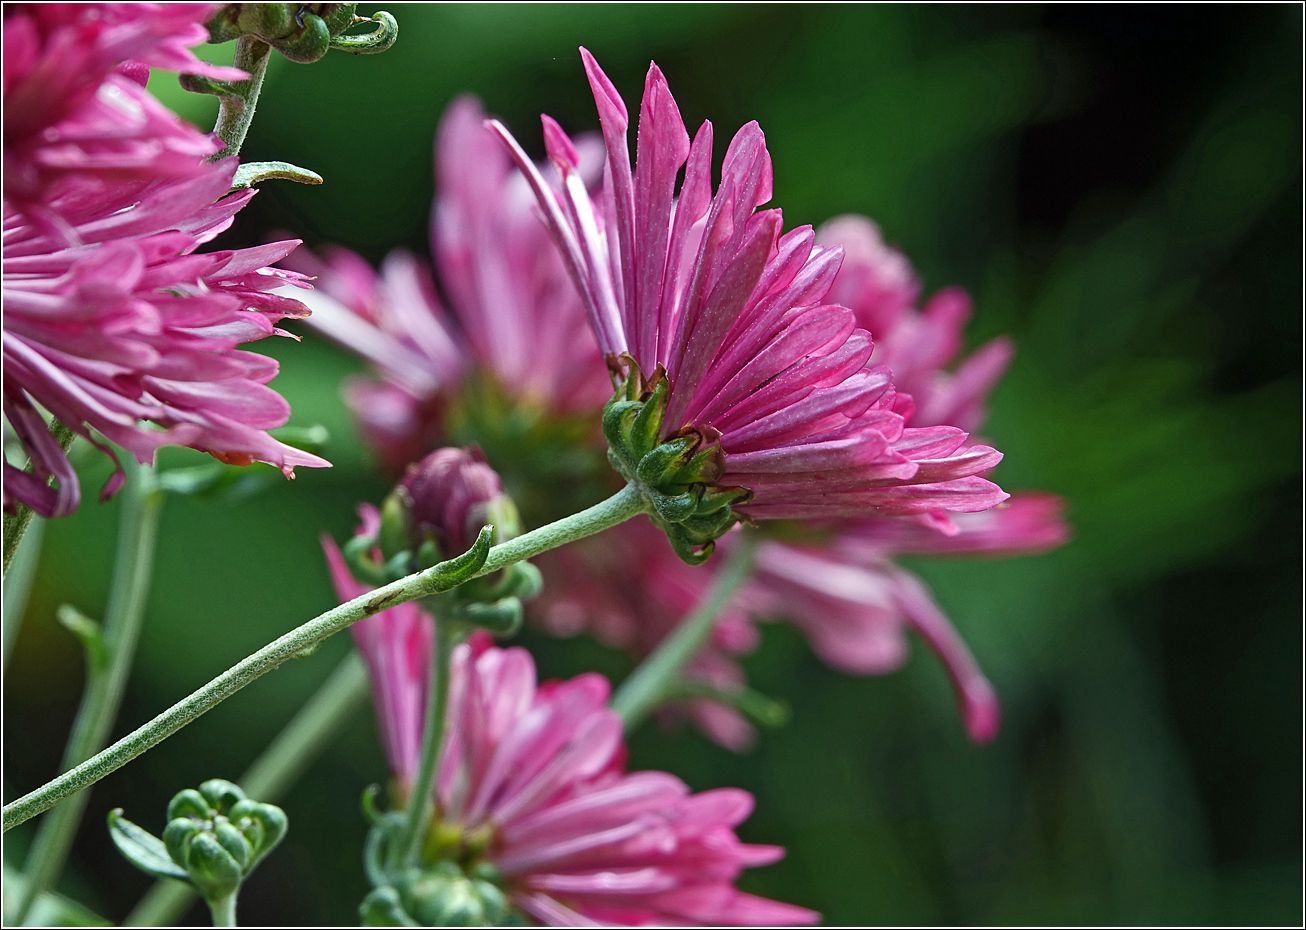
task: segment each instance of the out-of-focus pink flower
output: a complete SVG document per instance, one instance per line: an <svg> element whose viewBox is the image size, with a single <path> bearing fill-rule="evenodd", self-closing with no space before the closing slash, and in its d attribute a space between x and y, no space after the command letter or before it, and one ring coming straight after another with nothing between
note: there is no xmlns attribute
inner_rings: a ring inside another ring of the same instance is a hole
<svg viewBox="0 0 1306 930"><path fill-rule="evenodd" d="M757 593L773 597L770 609L790 619L805 633L818 654L833 667L856 674L882 674L899 666L906 659L906 630L915 630L942 661L953 683L969 736L979 743L995 737L1001 719L997 697L967 647L920 580L894 563L896 555L1017 554L1045 551L1063 544L1069 536L1060 498L1040 492L1025 492L984 513L933 515L923 520L870 517L836 524L833 539L823 544L764 543L758 551ZM996 338L962 361L952 373L945 369L961 350L964 325L970 314L970 299L956 287L939 292L919 312L913 307L921 286L905 256L885 244L873 222L847 215L822 226L818 240L845 248L845 259L831 290L876 337L874 360L892 369L895 384L913 399L903 411L910 426L952 425L970 431L982 425L987 396L1009 363L1013 350L1009 339Z"/></svg>
<svg viewBox="0 0 1306 930"><path fill-rule="evenodd" d="M962 347L965 324L971 316L971 299L961 288L946 288L933 295L919 312L913 307L921 289L913 268L902 253L884 243L878 227L864 216L846 215L827 222L817 232L817 241L827 246L844 248L845 257L830 294L855 312L859 325L870 331L876 342L871 362L890 368L896 389L912 397L913 407L907 418L913 428L946 425L969 431L978 428L986 416L985 400L1010 363L1015 348L1007 337L997 337L975 351L950 372L946 370Z"/></svg>
<svg viewBox="0 0 1306 930"><path fill-rule="evenodd" d="M419 762L435 622L416 602L409 602L377 613L354 624L350 632L367 668L377 714L379 734L389 767L398 781L400 794L406 798ZM343 604L372 589L356 581L336 543L328 534L322 534L321 540L336 593ZM355 534L375 537L380 527L380 513L373 505L364 504L359 507L360 526Z"/></svg>
<svg viewBox="0 0 1306 930"><path fill-rule="evenodd" d="M846 527L830 542L814 546L767 541L758 548L754 596L770 596L769 611L792 621L805 633L818 655L833 667L855 674L882 674L896 669L907 657L906 631L915 631L937 655L951 678L969 737L979 743L990 741L998 731L1001 713L997 696L954 627L934 602L923 582L892 561L899 554L979 553L1009 555L1045 551L1063 544L1068 536L1059 498L1038 492L1017 493L1009 502L984 513L954 516L957 531L951 535L907 520L865 520Z"/></svg>
<svg viewBox="0 0 1306 930"><path fill-rule="evenodd" d="M546 925L807 925L819 918L814 912L740 892L733 885L744 868L772 863L784 854L781 848L740 843L733 829L751 813L754 799L745 791L726 788L692 795L681 781L663 772L625 773L621 720L607 706L609 683L596 673L537 686L533 660L522 648L498 649L482 634L454 649L445 740L437 782L437 827L443 836L477 837L478 846L489 831L484 857L500 871L513 904Z"/></svg>
<svg viewBox="0 0 1306 930"><path fill-rule="evenodd" d="M531 184L588 311L600 347L615 368L630 368L621 358L632 358L647 378L665 371L671 396L661 432L665 438L692 429L709 442L718 438L726 459L719 485L747 488L753 495L737 509L753 518L799 518L984 511L1007 497L1001 489L977 475L996 464L1001 454L983 445L966 445L966 433L951 426L905 429L906 399L895 393L888 369L869 367L873 345L850 309L824 302L839 267L842 250L818 247L810 226L781 235L780 210L754 211L771 197L772 167L758 124L745 124L728 147L715 195L711 185L711 124L705 122L692 144L660 69L650 66L641 108L636 171L629 164L627 108L591 55L581 50L599 112L608 154L604 188L596 203L580 178L578 152L557 124L544 116L545 146L563 181L560 192L549 185L504 127L493 123ZM686 175L678 197L674 186L682 164Z"/></svg>
<svg viewBox="0 0 1306 930"><path fill-rule="evenodd" d="M437 133L435 156L437 195L432 212L432 240L438 273L474 356L515 399L565 413L588 413L602 407L612 389L575 289L545 227L539 221L530 188L485 122L485 112L474 96L456 98L446 111ZM587 154L585 176L596 176L603 154L595 139L581 143Z"/></svg>
<svg viewBox="0 0 1306 930"><path fill-rule="evenodd" d="M298 245L293 240L244 250L194 254L195 249L225 229L255 191L226 195L237 163L232 158L190 179L154 182L145 189L114 196L73 187L44 205L62 221L71 242L46 225L34 225L6 202L3 222L4 410L33 462L32 476L5 463L4 506L9 510L20 500L45 516L62 516L74 510L81 499L76 477L65 455L48 436L37 405L113 456L91 433L92 429L147 463L161 445L188 445L234 464L268 461L291 477L295 465L326 466L329 462L276 441L265 431L286 423L290 410L285 400L266 385L279 370L275 360L235 349L239 344L281 332L274 323L308 312L298 301L269 292L282 285L300 283L300 276L267 268ZM104 488L105 497L122 486L121 468ZM57 490L46 486L51 475L58 478Z"/></svg>
<svg viewBox="0 0 1306 930"><path fill-rule="evenodd" d="M161 178L189 178L205 173L204 158L222 148L220 142L181 120L143 88L150 66L234 81L248 76L238 69L212 65L198 60L189 49L209 38L203 23L218 4L97 3L93 4L8 4L5 9L3 85L4 198L12 208L32 213L37 223L48 219L44 204L74 186L83 194L99 185L146 184Z"/></svg>
<svg viewBox="0 0 1306 930"><path fill-rule="evenodd" d="M344 396L367 441L389 471L398 473L441 442L448 399L466 369L467 359L437 297L428 270L413 255L398 249L386 257L379 276L361 256L341 247L327 247L320 258L301 248L281 264L314 278L314 290L303 298L313 311L309 325L368 360L378 377L352 376L344 383Z"/></svg>
<svg viewBox="0 0 1306 930"><path fill-rule="evenodd" d="M705 597L714 577L712 571L686 564L667 547L661 532L644 517L638 517L593 537L546 553L534 560L545 577L544 591L531 605L533 617L553 635L571 636L585 629L608 646L628 650L637 661L652 652ZM708 643L689 663L682 674L687 681L701 681L726 691L745 686L738 656L752 652L760 638L748 614L771 603L745 590L735 597L719 619ZM676 703L711 740L740 752L752 743L755 731L737 710L716 700L696 699Z"/></svg>
<svg viewBox="0 0 1306 930"><path fill-rule="evenodd" d="M368 360L376 377L352 378L346 385L346 400L386 467L397 472L437 444L443 435L443 414L465 375L474 370L489 374L514 401L557 414L597 412L612 390L575 290L546 232L536 216L531 191L484 123L484 112L473 97L461 97L451 104L438 128L435 151L437 194L432 213L432 237L436 268L452 312L446 312L423 266L403 251L391 252L378 275L358 255L337 246L324 251L322 260L301 249L286 265L316 277L316 291L304 299L315 311L309 324Z"/></svg>

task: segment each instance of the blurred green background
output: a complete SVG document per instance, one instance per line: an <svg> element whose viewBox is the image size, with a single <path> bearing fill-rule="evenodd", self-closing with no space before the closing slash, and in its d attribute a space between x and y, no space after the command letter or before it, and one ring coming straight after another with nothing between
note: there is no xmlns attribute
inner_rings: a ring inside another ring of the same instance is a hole
<svg viewBox="0 0 1306 930"><path fill-rule="evenodd" d="M754 686L793 705L793 721L743 756L717 748L693 732L648 728L633 739L631 766L673 770L697 790L738 784L759 800L742 837L789 847L785 861L744 877L746 889L821 910L829 923L1286 923L1302 920L1301 331L1301 7L508 6L399 6L400 42L376 59L335 53L312 67L280 63L267 83L244 157L289 160L322 173L322 188L269 183L222 244L251 244L279 227L312 243L342 242L376 261L395 245L426 251L433 127L454 94L472 90L540 155L538 113L546 110L573 132L598 126L575 47L592 49L633 108L650 57L662 65L690 128L711 117L720 141L749 118L761 121L775 162L775 200L792 226L857 211L873 217L934 288L963 284L978 301L970 343L1011 332L1021 352L995 398L986 436L1007 454L996 476L1006 489L1043 488L1065 495L1076 539L1057 553L1022 560L913 562L968 640L1004 700L1004 731L985 749L966 742L942 672L919 645L905 670L884 678L855 679L825 669L790 628L772 625L746 667ZM169 499L140 653L115 735L123 734L262 644L334 602L316 536L350 532L355 502L384 494L339 400L338 381L359 363L314 337L261 344L284 363L276 386L292 401L295 423L329 426L331 470L311 471L236 505ZM61 889L117 921L149 884L112 850L103 823L110 807L157 831L170 794L212 776L235 778L350 647L342 635L309 659L288 664L96 787ZM77 515L50 526L5 690L5 800L53 777L82 684L82 656L53 613L65 601L98 616L106 600L118 506L87 496ZM240 916L249 924L352 923L363 894L361 789L386 777L369 712L362 712L286 801L291 835L245 887ZM526 633L544 675L626 671L626 659L584 639L561 643ZM160 95L195 121L210 121L212 100L185 95L159 74ZM31 824L6 836L6 860L19 863ZM88 459L83 478L93 490L108 473L101 460Z"/></svg>

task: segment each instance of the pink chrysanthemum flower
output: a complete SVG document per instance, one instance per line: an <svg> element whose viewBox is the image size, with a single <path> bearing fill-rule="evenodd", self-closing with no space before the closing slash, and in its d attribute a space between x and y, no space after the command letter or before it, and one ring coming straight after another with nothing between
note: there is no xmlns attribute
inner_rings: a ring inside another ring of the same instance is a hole
<svg viewBox="0 0 1306 930"><path fill-rule="evenodd" d="M327 249L322 261L301 249L288 265L317 277L316 292L305 298L314 311L311 325L367 359L378 377L353 378L345 385L346 400L386 467L398 472L444 438L446 409L469 372L487 373L514 402L561 415L596 412L611 392L598 350L573 287L547 233L536 218L530 190L484 122L484 112L476 99L462 96L448 107L437 133L435 152L437 193L432 212L432 241L436 267L451 313L446 311L421 263L401 250L390 254L378 276L362 258L340 247Z"/></svg>
<svg viewBox="0 0 1306 930"><path fill-rule="evenodd" d="M563 179L561 191L551 188L504 127L493 124L528 177L588 311L600 347L623 378L641 375L654 385L663 371L671 391L660 431L664 439L695 433L707 445L719 440L725 463L714 485L747 489L736 510L752 518L809 518L986 510L1007 496L979 475L1001 459L993 448L966 444L966 433L950 426L904 429L904 399L894 391L888 369L870 367L873 344L850 310L825 301L840 264L841 250L818 247L809 226L782 235L780 210L754 211L771 197L771 162L757 124L744 125L728 147L716 193L711 192L711 124L705 123L691 143L661 70L650 67L641 111L635 171L629 163L626 106L590 54L581 49L609 151L602 196L592 200L577 172L579 160L571 142L553 120L544 116L545 147ZM682 164L686 170L678 197L675 183Z"/></svg>
<svg viewBox="0 0 1306 930"><path fill-rule="evenodd" d="M76 239L72 245L31 224L6 204L4 216L3 301L4 412L34 463L32 476L5 463L5 508L20 500L47 517L72 513L80 499L76 476L59 446L50 439L37 405L112 456L91 429L146 463L161 445L188 445L239 465L264 460L291 475L295 465L327 466L327 461L274 440L266 431L286 423L290 411L285 399L265 385L278 373L275 360L235 349L238 344L280 332L274 324L282 318L304 316L307 310L295 300L268 292L299 277L267 268L298 245L292 241L243 250L193 254L195 249L229 226L233 216L255 193L246 191L226 196L236 165L233 159L194 179L153 184L139 200L94 197L85 202L71 192L52 202ZM121 487L121 469L103 490L106 497ZM57 490L45 485L51 474L59 480Z"/></svg>
<svg viewBox="0 0 1306 930"><path fill-rule="evenodd" d="M661 541L661 532L642 516L619 525L598 536L553 550L534 560L545 576L544 590L531 605L532 614L548 632L567 637L586 630L606 645L629 651L638 660L650 654L706 596L713 580L713 572L685 564ZM753 652L760 640L750 615L771 605L770 596L745 589L729 604L716 623L710 641L687 665L680 675L687 682L701 682L727 693L744 687L745 679L737 657ZM750 747L755 735L752 727L738 710L716 700L697 698L676 702L674 709L683 712L713 741L737 752Z"/></svg>
<svg viewBox="0 0 1306 930"><path fill-rule="evenodd" d="M207 36L199 21L208 10L155 5L105 4L5 8L3 299L4 412L33 462L32 474L4 465L4 507L12 511L20 500L45 516L62 516L77 508L81 490L64 452L48 433L40 408L111 455L92 430L146 462L164 444L189 445L232 463L270 462L290 476L295 465L323 466L328 462L273 440L266 431L287 422L290 407L265 384L278 372L275 360L236 350L236 345L277 332L278 320L308 313L299 301L269 292L302 277L268 269L298 243L197 255L194 250L223 231L254 192L228 193L237 163L206 164L217 143L162 108L140 85L152 63L224 78L241 72L202 65L186 49ZM103 489L106 496L119 489L121 468Z"/></svg>
<svg viewBox="0 0 1306 930"><path fill-rule="evenodd" d="M729 788L692 795L681 781L663 772L625 773L621 721L607 706L609 683L596 673L537 686L534 662L523 648L493 648L487 635L480 632L453 652L444 738L436 786L436 816L426 848L472 871L482 863L495 867L514 906L542 923L555 926L736 925L792 925L813 923L817 913L740 892L732 885L744 868L768 864L783 856L782 848L740 843L733 830L753 809L749 793ZM419 760L434 621L414 602L385 610L350 628L369 671L383 746L401 797L406 797ZM355 581L335 543L325 535L322 541L338 596L347 601L369 589ZM375 535L381 521L375 508L363 506L359 534Z"/></svg>
<svg viewBox="0 0 1306 930"><path fill-rule="evenodd" d="M464 836L490 834L482 855L501 872L513 903L536 920L549 925L789 925L813 923L819 916L811 911L739 892L732 885L744 868L768 864L784 855L781 848L740 843L733 830L752 811L752 796L739 789L719 789L692 795L681 781L663 772L625 773L621 720L606 705L609 689L606 679L593 673L537 687L534 663L524 648L498 649L483 634L454 650L446 737L437 784L439 829Z"/></svg>
<svg viewBox="0 0 1306 930"><path fill-rule="evenodd" d="M221 149L221 142L183 122L143 88L150 66L231 81L248 77L241 70L200 62L189 49L209 38L203 23L219 4L100 3L96 4L5 4L3 92L4 197L10 206L46 217L42 203L74 186L83 191L100 184L148 183L161 178L190 178L205 172L204 158Z"/></svg>

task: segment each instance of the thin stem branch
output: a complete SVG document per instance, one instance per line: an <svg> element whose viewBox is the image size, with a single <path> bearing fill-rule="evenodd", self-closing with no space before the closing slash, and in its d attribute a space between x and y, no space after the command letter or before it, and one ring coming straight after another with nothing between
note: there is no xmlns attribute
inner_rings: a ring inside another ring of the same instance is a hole
<svg viewBox="0 0 1306 930"><path fill-rule="evenodd" d="M28 528L34 515L33 511L19 501L14 514L4 513L3 518L3 552L0 573L6 576L17 552L21 541ZM73 431L56 420L51 422L50 431L56 439L66 455L76 437ZM34 466L29 462L25 470L31 472Z"/></svg>
<svg viewBox="0 0 1306 930"><path fill-rule="evenodd" d="M270 45L253 36L245 35L237 40L233 66L245 71L251 75L250 79L231 83L232 94L222 94L219 98L219 114L214 130L226 147L210 157L211 162L226 157L238 155L253 118L272 49Z"/></svg>
<svg viewBox="0 0 1306 930"><path fill-rule="evenodd" d="M154 746L253 681L361 619L397 605L451 588L442 571L444 563L381 587L330 610L287 633L251 655L91 759L4 807L3 826L4 832L42 812L81 789L91 785ZM527 533L491 549L484 564L472 577L479 577L580 538L594 534L647 511L649 504L635 487L629 485L610 498L583 511Z"/></svg>
<svg viewBox="0 0 1306 930"><path fill-rule="evenodd" d="M367 672L359 654L352 648L333 672L244 773L238 783L248 797L268 803L277 803L365 703L368 692ZM159 879L123 921L123 926L173 926L198 895L190 886L179 881Z"/></svg>
<svg viewBox="0 0 1306 930"><path fill-rule="evenodd" d="M155 485L152 467L130 464L134 471L123 494L116 558L102 635L107 662L101 667L88 655L88 682L64 754L63 769L72 769L103 747L115 721L135 654L151 580L162 494ZM89 798L89 791L79 792L42 824L29 855L25 872L27 882L13 920L22 923L40 894L50 888L60 875Z"/></svg>
<svg viewBox="0 0 1306 930"><path fill-rule="evenodd" d="M752 572L755 543L752 532L739 533L738 541L704 599L633 673L625 679L612 698L610 707L622 717L627 732L631 732L664 700L686 664L696 655L709 638L723 611Z"/></svg>
<svg viewBox="0 0 1306 930"><path fill-rule="evenodd" d="M429 818L430 799L441 752L451 653L453 642L449 620L437 611L435 615L435 628L432 645L432 655L419 764L409 795L404 829L394 848L397 855L397 865L415 865L422 844Z"/></svg>

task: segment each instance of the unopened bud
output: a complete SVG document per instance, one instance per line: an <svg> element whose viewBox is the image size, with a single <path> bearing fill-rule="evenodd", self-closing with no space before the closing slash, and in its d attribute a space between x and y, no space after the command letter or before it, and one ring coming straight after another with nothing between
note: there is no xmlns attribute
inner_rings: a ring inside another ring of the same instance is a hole
<svg viewBox="0 0 1306 930"><path fill-rule="evenodd" d="M494 542L501 542L520 534L520 520L514 503L504 490L497 474L485 461L478 448L472 447L466 449L444 448L432 452L419 462L409 466L405 475L383 506L381 540L387 554L403 535L407 547L417 552L426 542L432 542L440 558L448 559L470 549L483 525L491 524L495 527Z"/></svg>

